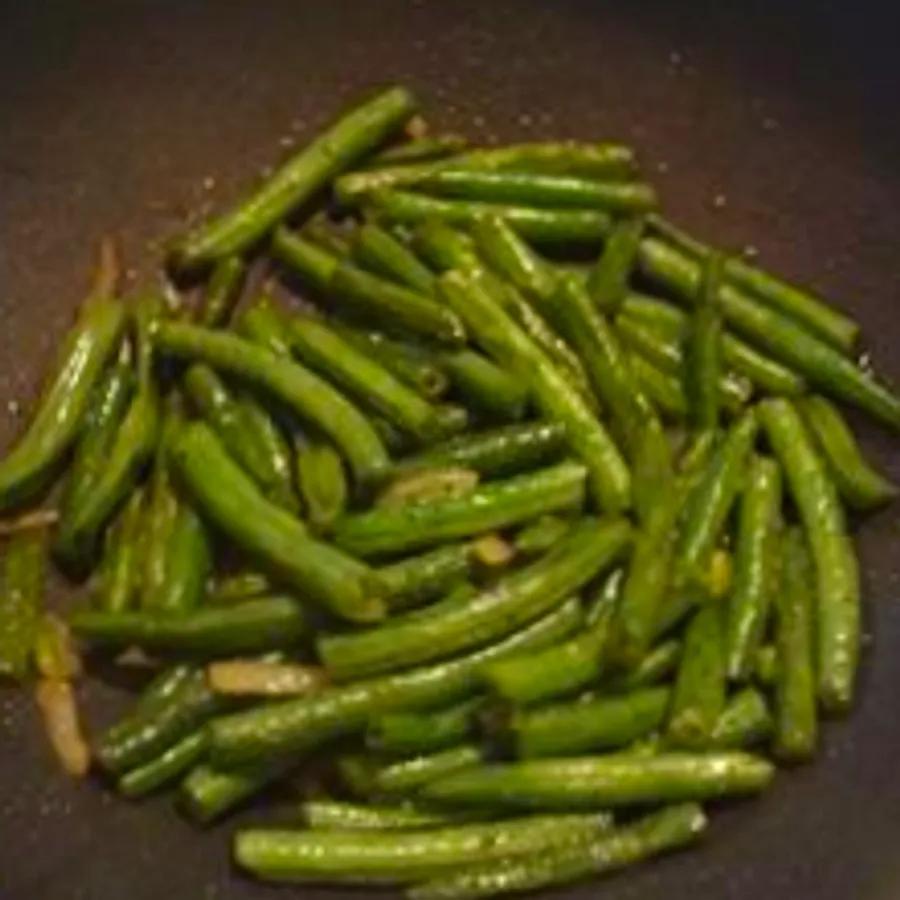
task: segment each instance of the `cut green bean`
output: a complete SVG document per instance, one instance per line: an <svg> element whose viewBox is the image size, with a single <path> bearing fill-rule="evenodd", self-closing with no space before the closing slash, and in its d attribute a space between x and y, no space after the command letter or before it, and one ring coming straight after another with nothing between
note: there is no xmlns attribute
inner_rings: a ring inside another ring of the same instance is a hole
<svg viewBox="0 0 900 900"><path fill-rule="evenodd" d="M546 513L580 508L584 498L585 468L578 463L563 462L536 472L490 483L465 496L399 508L378 508L346 517L335 525L334 540L338 547L365 558L399 553L524 522Z"/></svg>
<svg viewBox="0 0 900 900"><path fill-rule="evenodd" d="M841 496L851 507L866 511L885 504L896 496L897 488L874 468L864 457L851 430L836 407L823 397L814 395L800 399L797 404L805 423L816 439L817 445L827 464Z"/></svg>
<svg viewBox="0 0 900 900"><path fill-rule="evenodd" d="M495 659L554 643L569 635L581 622L580 604L573 600L502 641L453 660L397 674L330 689L315 697L275 704L221 718L211 724L211 741L214 759L232 767L254 760L275 758L311 750L329 740L362 731L372 716L396 710L424 709L438 707L472 695L479 688L481 667Z"/></svg>
<svg viewBox="0 0 900 900"><path fill-rule="evenodd" d="M685 392L688 398L691 423L697 431L713 430L718 426L719 412L718 385L722 354L721 342L722 328L721 314L717 304L724 266L724 258L713 253L704 264L702 282L689 327L686 344L684 375L685 379Z"/></svg>
<svg viewBox="0 0 900 900"><path fill-rule="evenodd" d="M180 785L179 794L179 806L193 820L202 824L208 824L219 818L283 776L288 767L284 762L255 768L219 770L202 762L189 772Z"/></svg>
<svg viewBox="0 0 900 900"><path fill-rule="evenodd" d="M29 674L42 610L47 550L47 536L43 529L19 533L11 538L5 550L0 598L0 677L6 676L22 682Z"/></svg>
<svg viewBox="0 0 900 900"><path fill-rule="evenodd" d="M799 414L789 400L769 399L760 404L759 414L769 441L784 470L788 486L809 541L816 573L817 617L817 694L825 710L834 713L845 712L852 704L860 646L860 594L859 571L852 540L846 531L844 515L836 489L815 449Z"/></svg>
<svg viewBox="0 0 900 900"><path fill-rule="evenodd" d="M615 562L627 548L630 540L630 528L623 518L600 522L586 518L555 551L527 567L502 579L460 605L450 597L440 609L425 617L414 617L357 634L326 636L318 641L319 654L334 679L347 680L441 658L499 638L550 610L564 598Z"/></svg>
<svg viewBox="0 0 900 900"><path fill-rule="evenodd" d="M713 730L711 738L713 746L719 749L744 749L764 743L771 737L773 729L773 718L763 695L753 688L744 688L728 702Z"/></svg>
<svg viewBox="0 0 900 900"><path fill-rule="evenodd" d="M168 785L199 762L206 750L206 733L201 730L186 736L162 753L155 759L124 774L117 783L117 788L121 794L131 799L138 799Z"/></svg>
<svg viewBox="0 0 900 900"><path fill-rule="evenodd" d="M356 233L353 245L353 254L359 264L377 274L389 278L423 294L431 293L434 285L434 274L419 261L415 254L383 228L373 223L366 223L360 227Z"/></svg>
<svg viewBox="0 0 900 900"><path fill-rule="evenodd" d="M592 301L601 312L612 315L617 312L626 294L630 277L636 263L640 244L644 232L645 224L643 217L638 216L620 221L613 226L607 238L602 252L588 278L587 289Z"/></svg>
<svg viewBox="0 0 900 900"><path fill-rule="evenodd" d="M673 638L660 643L631 669L617 674L604 682L603 689L609 692L625 692L654 685L664 681L677 671L682 651L682 644L680 640Z"/></svg>
<svg viewBox="0 0 900 900"><path fill-rule="evenodd" d="M439 779L424 787L420 793L422 799L458 807L561 810L566 809L589 809L710 799L757 794L768 786L774 776L774 768L766 759L739 752L696 754L672 752L649 757L621 754L597 757L583 757L559 760L550 759L478 766Z"/></svg>
<svg viewBox="0 0 900 900"><path fill-rule="evenodd" d="M729 679L745 682L751 676L755 654L765 633L772 601L778 592L777 575L778 532L782 499L781 472L777 463L765 457L756 457L748 465L741 503L737 542L734 588L728 606L727 645L727 666Z"/></svg>
<svg viewBox="0 0 900 900"><path fill-rule="evenodd" d="M185 503L181 503L169 535L165 575L151 606L162 613L186 613L199 606L204 596L206 581L212 565L210 540L204 524L194 510Z"/></svg>
<svg viewBox="0 0 900 900"><path fill-rule="evenodd" d="M479 481L479 474L473 470L457 467L436 467L406 472L402 472L386 486L376 499L375 506L380 508L397 509L411 505L436 502L467 497L477 488Z"/></svg>
<svg viewBox="0 0 900 900"><path fill-rule="evenodd" d="M483 750L474 744L461 744L443 750L390 763L376 770L373 780L374 791L379 794L408 794L413 793L432 780L479 763L483 761Z"/></svg>
<svg viewBox="0 0 900 900"><path fill-rule="evenodd" d="M406 755L430 753L456 745L472 737L475 724L475 713L483 704L483 698L478 697L466 700L448 708L431 712L395 712L376 717L369 725L366 735L366 744L375 751L393 755Z"/></svg>
<svg viewBox="0 0 900 900"><path fill-rule="evenodd" d="M553 515L545 515L535 520L532 524L524 526L515 536L514 543L516 554L528 558L540 555L552 549L561 541L570 530L573 524L573 520Z"/></svg>
<svg viewBox="0 0 900 900"><path fill-rule="evenodd" d="M296 462L297 483L306 517L315 532L327 533L344 512L348 501L348 486L341 457L331 445L321 440L311 440L297 447Z"/></svg>
<svg viewBox="0 0 900 900"><path fill-rule="evenodd" d="M810 555L800 529L791 528L786 535L783 568L783 586L775 600L776 622L776 659L775 670L776 707L773 752L777 758L789 762L798 762L810 759L815 753L818 737L814 643L814 619L813 574Z"/></svg>
<svg viewBox="0 0 900 900"><path fill-rule="evenodd" d="M421 831L299 831L245 830L236 834L234 852L238 864L260 877L279 881L372 884L403 883L451 869L462 864L498 860L510 855L536 854L602 833L609 828L609 819L601 814L588 815L530 817L494 823L465 824Z"/></svg>
<svg viewBox="0 0 900 900"><path fill-rule="evenodd" d="M374 168L390 165L416 163L427 161L432 161L457 154L466 148L467 140L462 136L454 134L441 134L416 138L391 146L381 151L368 161L367 168Z"/></svg>
<svg viewBox="0 0 900 900"><path fill-rule="evenodd" d="M304 596L318 602L338 615L353 621L373 621L382 617L385 611L378 579L368 567L337 549L310 537L303 523L284 510L266 500L228 455L211 430L199 423L192 423L180 433L173 449L174 461L189 493L205 515L240 546L261 560Z"/></svg>
<svg viewBox="0 0 900 900"><path fill-rule="evenodd" d="M412 829L434 828L455 824L461 818L457 814L427 810L407 805L398 806L366 805L336 800L321 799L305 801L301 806L300 813L303 821L309 828L320 831L328 830L349 831L401 831Z"/></svg>
<svg viewBox="0 0 900 900"><path fill-rule="evenodd" d="M514 714L508 729L518 758L557 757L582 754L588 752L621 748L654 732L663 723L672 691L666 687L654 687L614 696L547 706Z"/></svg>
<svg viewBox="0 0 900 900"><path fill-rule="evenodd" d="M667 727L667 738L673 745L697 750L706 749L712 744L712 735L726 702L726 669L723 612L715 603L709 603L696 612L686 631L683 650Z"/></svg>
<svg viewBox="0 0 900 900"><path fill-rule="evenodd" d="M415 110L415 100L405 88L391 87L346 113L311 143L285 163L248 198L230 211L200 226L177 240L170 249L170 263L180 270L202 267L230 254L241 253L266 234L273 226L327 183L333 177L363 157L405 122Z"/></svg>
<svg viewBox="0 0 900 900"><path fill-rule="evenodd" d="M377 570L379 578L384 585L388 604L392 611L399 611L418 606L445 594L457 584L467 579L473 568L471 543L453 543L430 550L418 555L401 559Z"/></svg>
<svg viewBox="0 0 900 900"><path fill-rule="evenodd" d="M198 324L211 328L226 327L240 298L246 278L246 265L239 255L222 257L215 265L210 275L202 303L197 315Z"/></svg>
<svg viewBox="0 0 900 900"><path fill-rule="evenodd" d="M104 539L104 550L98 573L98 580L93 594L98 607L110 612L118 612L131 608L139 597L141 585L142 530L145 526L145 492L139 488L128 499L118 517L107 530Z"/></svg>
<svg viewBox="0 0 900 900"><path fill-rule="evenodd" d="M282 429L274 416L257 397L247 391L242 391L237 397L241 416L247 431L253 438L260 450L260 454L265 466L267 494L278 504L293 512L297 512L298 506L293 480L293 458L290 446Z"/></svg>
<svg viewBox="0 0 900 900"><path fill-rule="evenodd" d="M528 390L514 375L474 350L447 351L440 356L441 364L448 375L454 389L466 406L490 418L502 420L517 420L524 416L528 403Z"/></svg>

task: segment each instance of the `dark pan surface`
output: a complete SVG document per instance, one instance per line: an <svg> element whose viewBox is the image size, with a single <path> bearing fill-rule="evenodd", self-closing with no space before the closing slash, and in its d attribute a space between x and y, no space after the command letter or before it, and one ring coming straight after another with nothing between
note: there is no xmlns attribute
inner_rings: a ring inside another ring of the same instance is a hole
<svg viewBox="0 0 900 900"><path fill-rule="evenodd" d="M84 286L90 249L102 232L121 234L131 267L150 273L156 257L150 242L174 230L183 212L227 201L279 152L280 138L302 138L338 106L372 83L401 80L421 90L433 121L487 140L557 136L622 138L637 145L673 216L698 233L735 248L752 243L774 270L811 284L846 305L862 322L874 355L887 373L900 377L897 237L900 232L900 141L895 94L900 78L890 22L873 4L788 3L696 4L536 2L223 2L96 0L89 3L15 2L0 4L0 446L6 446L19 424L12 401L28 403ZM814 765L781 775L767 798L718 812L705 848L566 894L588 898L603 890L622 900L798 900L886 900L900 896L900 714L900 610L895 597L900 576L896 509L868 521L861 536L869 644L859 706L849 721L829 726L824 753ZM197 833L173 814L168 798L132 807L94 783L72 786L58 773L45 747L30 698L0 691L0 898L62 900L247 900L286 893L255 886L228 870L228 826ZM868 426L865 442L896 478L900 477L900 449ZM111 717L112 690L93 685L85 694L96 727ZM310 889L306 896L340 896Z"/></svg>

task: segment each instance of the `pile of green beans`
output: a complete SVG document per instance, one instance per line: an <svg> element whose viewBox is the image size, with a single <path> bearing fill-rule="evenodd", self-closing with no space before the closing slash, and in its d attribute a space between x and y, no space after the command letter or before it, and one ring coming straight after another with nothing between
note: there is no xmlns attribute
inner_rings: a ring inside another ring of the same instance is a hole
<svg viewBox="0 0 900 900"><path fill-rule="evenodd" d="M821 717L848 713L855 701L862 615L859 570L849 523L892 500L898 489L866 457L838 404L851 404L893 430L900 427L900 398L853 358L860 328L823 299L690 237L658 214L660 199L628 147L611 143L545 142L478 150L456 135L402 135L418 104L408 90L393 86L350 110L234 208L169 242L166 266L200 288L193 308L170 309L152 291L121 298L107 273L85 301L24 433L0 462L0 676L22 684L39 677L39 697L68 697L68 726L78 726L69 683L80 671L68 633L108 666L136 647L155 672L127 715L92 741L92 762L128 800L175 788L183 815L204 825L287 783L294 797L307 768L330 775L295 813L237 831L232 852L239 868L264 880L403 886L412 900L457 900L551 887L621 868L694 842L707 826L703 804L758 794L771 784L776 765L810 761L821 739ZM64 622L43 612L45 571L52 558L85 596ZM303 287L303 312L267 296L247 296L248 270L259 256L271 263L285 291Z"/></svg>

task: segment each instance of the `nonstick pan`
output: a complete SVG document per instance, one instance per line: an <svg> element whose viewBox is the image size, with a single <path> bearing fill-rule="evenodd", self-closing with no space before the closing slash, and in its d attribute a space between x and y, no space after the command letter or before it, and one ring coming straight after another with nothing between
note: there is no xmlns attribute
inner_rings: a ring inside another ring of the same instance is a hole
<svg viewBox="0 0 900 900"><path fill-rule="evenodd" d="M301 140L343 103L376 82L407 81L424 96L432 122L486 141L560 136L624 139L637 147L671 214L697 234L736 250L752 244L767 266L838 300L861 321L872 353L887 375L899 376L900 119L895 115L900 69L888 4L815 2L767 3L435 2L104 0L77 2L0 3L0 446L7 446L85 286L91 250L103 232L120 234L134 278L153 277L158 239L176 231L185 214L225 203L292 142ZM896 601L900 564L896 510L890 509L865 523L860 538L866 597L866 656L858 707L848 720L827 726L822 755L811 765L781 774L765 798L717 810L705 847L567 892L565 896L668 900L889 900L900 896L900 606ZM290 893L253 884L229 869L227 846L232 823L200 833L175 815L168 798L131 806L94 781L74 785L59 773L47 750L30 696L0 691L0 896L5 900L247 900ZM122 691L94 680L83 692L90 720L98 729L115 715ZM885 434L865 426L865 444L895 478L900 478L900 449ZM340 893L298 888L302 896L341 897Z"/></svg>

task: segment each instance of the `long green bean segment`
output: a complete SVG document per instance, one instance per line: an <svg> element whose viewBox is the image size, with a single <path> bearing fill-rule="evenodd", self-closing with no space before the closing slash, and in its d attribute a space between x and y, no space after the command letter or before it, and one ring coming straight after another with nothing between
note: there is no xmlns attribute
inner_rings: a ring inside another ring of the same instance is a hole
<svg viewBox="0 0 900 900"><path fill-rule="evenodd" d="M309 828L320 831L327 830L354 831L388 831L433 828L456 824L465 818L457 813L427 810L408 805L386 806L325 799L305 801L300 808L301 819Z"/></svg>
<svg viewBox="0 0 900 900"><path fill-rule="evenodd" d="M713 429L718 425L719 409L719 397L717 388L722 357L721 340L722 326L718 298L724 264L723 258L718 255L711 255L704 266L702 283L691 321L686 348L685 382L693 427L699 430Z"/></svg>
<svg viewBox="0 0 900 900"><path fill-rule="evenodd" d="M471 698L448 708L431 712L393 712L377 717L370 723L366 733L366 743L371 749L385 754L400 755L428 753L453 746L472 737L475 727L475 714L483 704L483 698Z"/></svg>
<svg viewBox="0 0 900 900"><path fill-rule="evenodd" d="M240 298L246 278L246 265L239 255L222 257L215 265L210 275L202 305L197 316L198 323L206 327L226 327Z"/></svg>
<svg viewBox="0 0 900 900"><path fill-rule="evenodd" d="M531 388L536 402L546 416L561 423L565 429L570 446L588 468L588 477L593 497L601 508L611 512L624 511L630 504L631 482L629 470L620 452L604 428L551 362L493 300L484 286L484 279L451 271L440 279L440 287L448 303L455 308L464 319L478 342L502 364L518 374Z"/></svg>
<svg viewBox="0 0 900 900"><path fill-rule="evenodd" d="M155 759L124 774L117 783L118 792L131 799L137 799L168 785L201 760L205 753L207 737L205 732L201 729L183 738L162 753Z"/></svg>
<svg viewBox="0 0 900 900"><path fill-rule="evenodd" d="M157 332L156 339L160 349L178 356L201 361L270 392L304 419L309 421L331 438L344 454L360 484L367 485L379 481L388 467L387 453L376 431L360 411L329 384L296 362L281 358L269 351L231 334L217 332L179 323L162 323Z"/></svg>
<svg viewBox="0 0 900 900"><path fill-rule="evenodd" d="M291 347L304 363L324 377L328 377L353 396L419 441L427 442L441 435L442 423L434 408L417 393L397 379L385 368L369 356L361 352L322 322L308 316L291 318L287 327Z"/></svg>
<svg viewBox="0 0 900 900"><path fill-rule="evenodd" d="M339 454L329 443L313 439L298 446L296 456L296 480L306 517L312 529L320 533L328 532L346 509L349 491L343 463Z"/></svg>
<svg viewBox="0 0 900 900"><path fill-rule="evenodd" d="M860 594L859 571L852 539L846 532L844 517L836 489L814 447L797 410L787 399L769 399L760 404L760 417L771 445L784 470L788 486L808 538L816 572L817 618L817 695L827 711L838 713L848 710L853 698L860 646Z"/></svg>
<svg viewBox="0 0 900 900"><path fill-rule="evenodd" d="M539 853L574 842L587 840L609 829L610 819L601 813L529 817L494 823L474 823L420 831L287 831L245 830L235 836L235 854L238 864L260 877L282 881L370 884L386 884L410 882L460 865L497 860L512 855Z"/></svg>
<svg viewBox="0 0 900 900"><path fill-rule="evenodd" d="M707 821L701 808L694 803L668 807L647 815L635 822L584 842L579 841L557 848L550 848L539 854L520 854L495 862L464 866L446 875L438 875L413 887L408 893L410 900L471 900L508 893L516 893L569 884L589 877L615 871L651 858L659 854L679 849L696 841L705 829Z"/></svg>
<svg viewBox="0 0 900 900"><path fill-rule="evenodd" d="M334 542L346 551L366 558L399 553L524 522L549 512L578 509L583 504L585 468L578 463L566 461L538 471L487 484L464 496L396 508L382 507L363 513L349 515L335 525Z"/></svg>
<svg viewBox="0 0 900 900"><path fill-rule="evenodd" d="M466 349L443 352L440 357L440 362L452 385L455 394L469 407L490 419L507 420L522 419L526 412L529 398L527 388L514 375L476 351Z"/></svg>
<svg viewBox="0 0 900 900"><path fill-rule="evenodd" d="M130 646L138 646L150 652L175 653L204 656L259 652L295 646L309 633L309 624L297 601L290 597L277 595L252 599L226 607L199 609L176 616L163 616L141 611L114 613L93 610L76 613L71 618L72 629L81 637L92 644L125 649Z"/></svg>
<svg viewBox="0 0 900 900"><path fill-rule="evenodd" d="M748 467L741 503L737 542L734 588L728 606L727 645L727 670L731 680L747 680L751 675L756 652L766 631L772 601L777 592L777 538L782 500L780 466L770 458L756 457Z"/></svg>
<svg viewBox="0 0 900 900"><path fill-rule="evenodd" d="M895 429L900 428L900 398L831 345L813 335L802 325L726 283L720 290L719 299L723 317L730 327L779 361L788 365L822 391L862 409L878 420ZM696 297L700 277L699 266L675 248L655 239L645 239L641 245L640 262L645 274L686 298Z"/></svg>
<svg viewBox="0 0 900 900"><path fill-rule="evenodd" d="M116 300L101 298L86 302L76 323L66 337L58 354L53 377L45 385L28 429L0 463L0 512L7 511L29 500L46 487L62 458L77 437L92 398L94 389L108 360L115 351L125 324L126 316L124 306Z"/></svg>
<svg viewBox="0 0 900 900"><path fill-rule="evenodd" d="M42 530L24 532L13 537L9 543L3 563L3 577L0 583L0 678L8 676L20 681L27 677L31 669L32 655L37 637L39 621L42 611L47 549L46 533Z"/></svg>
<svg viewBox="0 0 900 900"><path fill-rule="evenodd" d="M498 638L544 613L615 561L628 548L630 528L622 518L603 521L586 519L553 552L523 569L503 578L461 605L448 598L443 608L431 610L428 616L403 619L364 633L323 637L318 643L319 653L330 673L336 680L346 680L404 667L448 656Z"/></svg>
<svg viewBox="0 0 900 900"><path fill-rule="evenodd" d="M384 229L373 223L367 223L358 229L353 246L353 254L361 265L384 277L390 278L414 290L427 294L431 292L434 286L434 275L405 245Z"/></svg>
<svg viewBox="0 0 900 900"><path fill-rule="evenodd" d="M713 746L719 749L746 749L763 743L771 737L773 732L773 719L764 696L754 688L744 688L732 697L721 714L712 732L711 741Z"/></svg>
<svg viewBox="0 0 900 900"><path fill-rule="evenodd" d="M644 219L638 216L615 223L607 238L602 252L588 278L587 288L592 301L601 312L611 315L617 312L622 303L627 291L629 278L636 262L641 239L644 232Z"/></svg>
<svg viewBox="0 0 900 900"><path fill-rule="evenodd" d="M425 709L440 706L469 696L479 688L481 668L495 659L548 645L563 639L582 623L580 604L572 600L508 638L467 655L446 662L331 689L315 697L275 704L220 718L210 726L213 756L225 764L233 766L259 759L271 758L312 749L331 739L362 731L371 716L399 709Z"/></svg>
<svg viewBox="0 0 900 900"><path fill-rule="evenodd" d="M483 752L480 747L474 744L460 744L455 746L428 754L392 762L376 770L373 774L373 791L377 794L404 796L413 793L426 783L450 773L483 762Z"/></svg>
<svg viewBox="0 0 900 900"><path fill-rule="evenodd" d="M864 457L851 430L837 408L824 397L813 395L798 400L798 406L805 423L816 439L817 446L824 458L841 496L850 506L865 511L885 504L896 496L897 488L873 467Z"/></svg>
<svg viewBox="0 0 900 900"><path fill-rule="evenodd" d="M724 752L699 754L672 752L644 758L624 754L607 756L539 760L477 766L438 779L419 791L422 799L456 807L563 810L568 809L589 809L710 799L755 794L767 788L774 775L774 767L763 758L739 752Z"/></svg>
<svg viewBox="0 0 900 900"><path fill-rule="evenodd" d="M509 726L510 736L518 758L559 757L621 748L654 732L663 722L672 692L666 687L654 687L623 694L586 701L576 700L569 703L539 707L533 711L523 711L513 716Z"/></svg>
<svg viewBox="0 0 900 900"><path fill-rule="evenodd" d="M227 255L242 252L263 236L290 212L324 186L332 178L378 145L407 119L415 109L415 100L405 88L391 87L347 113L309 145L283 165L246 200L222 216L200 226L177 241L171 249L171 263L179 269L190 269L209 264Z"/></svg>
<svg viewBox="0 0 900 900"><path fill-rule="evenodd" d="M474 568L474 562L471 542L460 542L447 544L414 556L406 557L377 569L378 575L384 587L388 604L392 612L419 606L446 593L457 584L466 580Z"/></svg>
<svg viewBox="0 0 900 900"><path fill-rule="evenodd" d="M792 528L787 533L784 544L782 588L775 600L776 640L777 659L774 752L778 758L788 762L806 761L814 754L818 737L814 643L814 608L812 564L803 534L798 528Z"/></svg>
<svg viewBox="0 0 900 900"><path fill-rule="evenodd" d="M97 606L110 612L119 612L131 607L138 598L141 590L141 572L142 530L145 525L145 490L136 490L128 500L116 520L107 528L104 540L103 557L98 569L98 576L94 596Z"/></svg>
<svg viewBox="0 0 900 900"><path fill-rule="evenodd" d="M179 436L173 449L174 462L191 496L208 518L222 531L306 596L345 618L355 621L372 621L381 618L385 611L378 579L366 566L332 546L312 539L300 520L266 500L228 455L213 433L204 425L195 423L186 427Z"/></svg>

